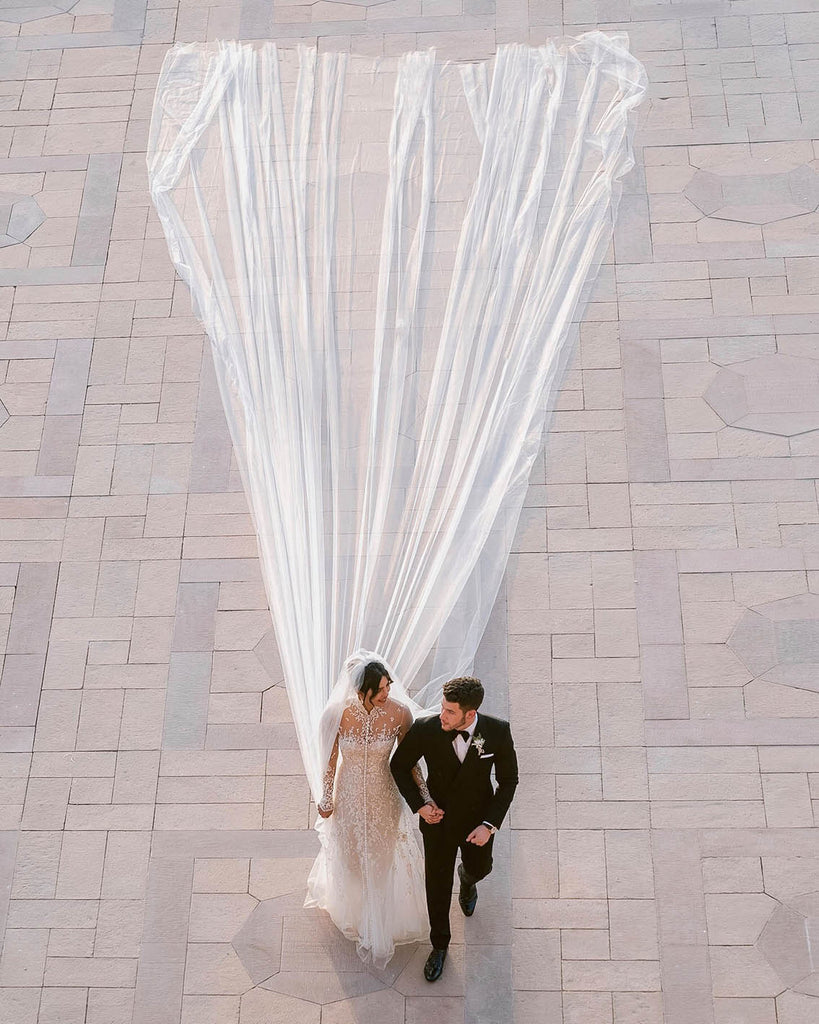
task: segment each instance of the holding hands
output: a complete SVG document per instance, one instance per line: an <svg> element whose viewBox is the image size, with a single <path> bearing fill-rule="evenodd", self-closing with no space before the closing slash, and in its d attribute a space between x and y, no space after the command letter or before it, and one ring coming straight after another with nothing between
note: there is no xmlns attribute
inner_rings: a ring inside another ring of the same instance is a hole
<svg viewBox="0 0 819 1024"><path fill-rule="evenodd" d="M444 815L444 811L435 804L434 802L430 801L420 808L418 813L423 820L428 824L436 824L440 822Z"/></svg>

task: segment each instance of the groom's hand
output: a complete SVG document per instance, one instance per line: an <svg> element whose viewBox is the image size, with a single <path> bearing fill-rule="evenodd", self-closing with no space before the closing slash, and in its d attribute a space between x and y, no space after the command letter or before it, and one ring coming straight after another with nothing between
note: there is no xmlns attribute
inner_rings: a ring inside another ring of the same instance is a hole
<svg viewBox="0 0 819 1024"><path fill-rule="evenodd" d="M419 816L428 824L435 824L440 822L444 815L444 811L433 803L431 804L426 804L419 809Z"/></svg>
<svg viewBox="0 0 819 1024"><path fill-rule="evenodd" d="M466 841L478 846L482 846L487 843L492 834L488 828L484 825L480 825L467 836Z"/></svg>

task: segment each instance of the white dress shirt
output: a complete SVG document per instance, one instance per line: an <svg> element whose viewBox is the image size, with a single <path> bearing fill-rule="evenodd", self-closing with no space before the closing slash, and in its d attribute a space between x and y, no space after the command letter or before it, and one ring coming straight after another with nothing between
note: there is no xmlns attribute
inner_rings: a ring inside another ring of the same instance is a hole
<svg viewBox="0 0 819 1024"><path fill-rule="evenodd" d="M469 739L465 739L458 733L453 740L453 745L455 752L458 757L460 762L463 763L470 745L477 726L478 715L466 729L469 734Z"/></svg>

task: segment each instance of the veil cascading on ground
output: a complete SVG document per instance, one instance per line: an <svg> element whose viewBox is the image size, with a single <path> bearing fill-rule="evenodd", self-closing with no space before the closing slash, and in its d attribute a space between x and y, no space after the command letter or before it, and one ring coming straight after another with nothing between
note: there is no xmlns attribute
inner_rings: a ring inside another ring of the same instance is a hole
<svg viewBox="0 0 819 1024"><path fill-rule="evenodd" d="M644 68L629 54L626 37L592 33L538 47L502 46L490 63L443 63L432 50L379 59L227 42L176 46L165 59L155 99L148 155L150 191L174 261L210 337L219 385L258 536L263 572L299 742L315 796L338 721L323 711L351 653L364 647L386 658L418 706L432 706L444 679L469 670L500 586L535 457L574 340L581 308L611 240L620 179L632 165L628 116L646 92Z"/></svg>

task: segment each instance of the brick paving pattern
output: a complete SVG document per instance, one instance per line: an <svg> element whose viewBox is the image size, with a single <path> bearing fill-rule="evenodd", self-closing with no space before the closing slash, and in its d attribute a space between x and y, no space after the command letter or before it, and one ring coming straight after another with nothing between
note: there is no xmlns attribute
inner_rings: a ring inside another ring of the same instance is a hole
<svg viewBox="0 0 819 1024"><path fill-rule="evenodd" d="M812 0L288 0L4 0L0 5L0 713L0 1024L507 1024L810 1024L819 1013L819 728L819 143L819 15ZM148 201L144 153L153 92L165 49L176 40L271 37L375 55L434 45L451 56L487 57L499 43L595 29L625 30L652 83L636 131L638 166L627 181L613 250L602 270L524 513L502 596L478 668L505 681L524 774L509 826L500 833L498 866L471 921L460 920L444 978L432 988L420 977L425 948L403 950L385 972L366 972L320 915L300 908L316 837L260 577L253 531L235 467L207 347Z"/></svg>

